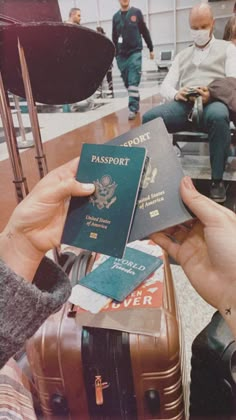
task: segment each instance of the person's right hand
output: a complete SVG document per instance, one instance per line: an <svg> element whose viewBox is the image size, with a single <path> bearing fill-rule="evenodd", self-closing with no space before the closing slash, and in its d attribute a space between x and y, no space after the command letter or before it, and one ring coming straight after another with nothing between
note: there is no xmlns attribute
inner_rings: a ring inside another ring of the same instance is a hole
<svg viewBox="0 0 236 420"><path fill-rule="evenodd" d="M187 102L189 100L186 97L187 92L188 94L189 88L190 87L184 87L182 88L176 93L175 98L176 101L183 101Z"/></svg>
<svg viewBox="0 0 236 420"><path fill-rule="evenodd" d="M200 87L196 88L196 91L201 95L203 104L207 104L210 100L210 92L207 86L202 86L204 87Z"/></svg>
<svg viewBox="0 0 236 420"><path fill-rule="evenodd" d="M184 177L181 183L181 195L183 200L200 221L193 223L193 228L189 230L184 228L175 228L173 238L176 240L171 239L170 235L163 233L155 233L150 238L164 249L180 264L196 291L210 304L220 310L223 316L227 318L228 322L236 337L236 328L235 324L236 318L236 215L228 209L216 203L197 192L189 177Z"/></svg>
<svg viewBox="0 0 236 420"><path fill-rule="evenodd" d="M151 52L150 53L150 59L153 60L154 60L155 56L154 51L153 51Z"/></svg>

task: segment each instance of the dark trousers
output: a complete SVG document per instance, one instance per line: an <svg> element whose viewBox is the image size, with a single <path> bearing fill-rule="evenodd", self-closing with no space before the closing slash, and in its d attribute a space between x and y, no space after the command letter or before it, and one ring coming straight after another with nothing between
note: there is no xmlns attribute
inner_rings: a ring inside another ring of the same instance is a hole
<svg viewBox="0 0 236 420"><path fill-rule="evenodd" d="M113 97L114 95L113 84L112 69L112 65L111 65L106 74L107 84L108 84L108 88L111 92Z"/></svg>
<svg viewBox="0 0 236 420"><path fill-rule="evenodd" d="M230 123L229 112L227 106L221 102L215 101L204 106L202 127L200 129L208 134L211 167L212 173L212 179L218 180L223 178L223 176L225 165L229 152L231 138L229 125ZM163 119L169 133L173 133L179 131L191 129L191 124L188 120L188 116L192 108L192 104L188 102L187 103L180 101L172 101L172 102L160 105L146 112L143 117L143 123L150 121L158 117Z"/></svg>
<svg viewBox="0 0 236 420"><path fill-rule="evenodd" d="M136 52L127 57L117 56L117 64L120 71L125 86L128 90L129 100L129 110L135 112L139 111L139 106L140 98L138 86L139 86L141 78L142 56L142 52Z"/></svg>

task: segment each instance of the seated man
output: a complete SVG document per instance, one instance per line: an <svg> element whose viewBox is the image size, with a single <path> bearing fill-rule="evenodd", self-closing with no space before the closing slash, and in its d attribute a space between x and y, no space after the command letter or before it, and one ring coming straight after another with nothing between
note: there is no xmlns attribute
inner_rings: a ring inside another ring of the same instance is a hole
<svg viewBox="0 0 236 420"><path fill-rule="evenodd" d="M143 115L143 123L147 122L155 118L162 117L167 128L170 133L188 129L191 127L189 116L193 103L185 97L190 87L195 88L202 97L204 106L203 113L203 126L201 129L208 133L210 152L210 157L212 176L212 182L210 192L210 197L217 202L224 202L226 198L226 191L222 180L226 161L228 156L231 138L229 125L230 121L228 108L224 103L217 101L211 102L209 92L207 87L213 80L227 76L231 76L236 77L236 50L231 48L232 44L226 41L215 39L213 35L214 20L210 6L202 3L193 7L190 13L189 21L191 29L191 33L194 44L181 51L176 57L171 68L164 81L161 90L162 95L172 102L155 107Z"/></svg>

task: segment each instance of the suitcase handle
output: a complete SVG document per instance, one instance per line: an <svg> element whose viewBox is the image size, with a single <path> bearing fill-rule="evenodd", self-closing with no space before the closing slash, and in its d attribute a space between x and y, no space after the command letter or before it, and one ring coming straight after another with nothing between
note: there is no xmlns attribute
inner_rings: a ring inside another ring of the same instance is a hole
<svg viewBox="0 0 236 420"><path fill-rule="evenodd" d="M70 255L64 266L64 271L66 267L66 271L68 275L70 274L72 287L73 287L79 283L79 280L85 276L88 269L88 266L90 261L93 254L90 251L82 250L78 256L74 255L74 258ZM68 317L73 317L76 315L76 311L74 309L74 304L71 304L67 314Z"/></svg>
<svg viewBox="0 0 236 420"><path fill-rule="evenodd" d="M172 314L176 314L176 309L175 298L173 290L173 279L171 270L168 256L166 252L163 252L164 268L164 274L165 278L164 285L163 304L163 308Z"/></svg>
<svg viewBox="0 0 236 420"><path fill-rule="evenodd" d="M71 283L72 287L73 287L78 284L80 279L84 277L86 275L87 269L90 259L92 255L92 252L84 250L75 258L75 259L72 265L70 273L71 275Z"/></svg>

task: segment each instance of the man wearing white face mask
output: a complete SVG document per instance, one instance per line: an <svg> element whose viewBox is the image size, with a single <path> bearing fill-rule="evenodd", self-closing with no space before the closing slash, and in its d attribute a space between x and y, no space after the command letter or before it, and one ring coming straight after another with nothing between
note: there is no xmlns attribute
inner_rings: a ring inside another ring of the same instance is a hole
<svg viewBox="0 0 236 420"><path fill-rule="evenodd" d="M226 192L223 181L223 176L226 160L228 156L231 138L229 125L230 121L228 108L224 103L217 101L211 102L209 91L207 86L214 80L218 78L223 78L227 76L236 77L236 49L226 41L215 39L213 35L214 21L211 8L208 4L201 3L195 6L191 9L189 19L191 34L194 44L180 52L176 57L171 68L162 85L161 94L170 102L156 107L144 114L143 119L143 123L147 122L155 118L159 117L163 118L167 128L170 133L191 129L191 123L189 120L189 115L193 106L193 102L186 97L190 88L194 88L202 97L204 106L203 111L203 120L201 129L208 133L212 176L212 182L210 192L210 197L217 202L224 202L226 198Z"/></svg>

